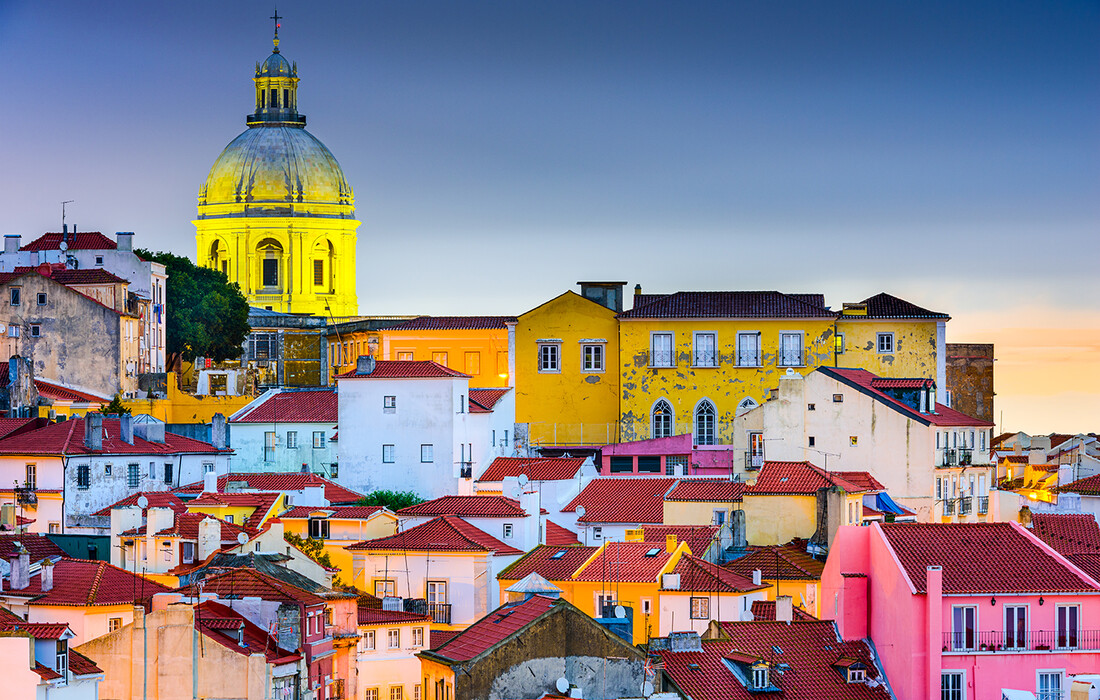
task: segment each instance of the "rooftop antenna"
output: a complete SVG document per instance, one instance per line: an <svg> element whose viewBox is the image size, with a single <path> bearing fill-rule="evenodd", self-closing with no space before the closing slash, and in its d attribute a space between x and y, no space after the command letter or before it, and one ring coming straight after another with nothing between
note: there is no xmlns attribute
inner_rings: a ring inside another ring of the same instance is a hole
<svg viewBox="0 0 1100 700"><path fill-rule="evenodd" d="M63 224L62 228L62 232L67 242L67 233L68 235L66 220L66 212L65 208L68 203L72 203L76 200L66 200L61 202L62 210L62 220Z"/></svg>

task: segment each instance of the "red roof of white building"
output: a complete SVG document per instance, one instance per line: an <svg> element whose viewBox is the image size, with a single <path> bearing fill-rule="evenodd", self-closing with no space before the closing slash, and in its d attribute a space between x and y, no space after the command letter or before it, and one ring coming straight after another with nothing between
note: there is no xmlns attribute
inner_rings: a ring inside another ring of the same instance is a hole
<svg viewBox="0 0 1100 700"><path fill-rule="evenodd" d="M591 523L663 523L663 505L664 497L676 482L676 479L664 478L633 477L629 478L600 478L592 480L562 511L574 513L579 505L585 508L584 516L578 517L578 522Z"/></svg>
<svg viewBox="0 0 1100 700"><path fill-rule="evenodd" d="M149 507L167 507L178 513L186 512L186 506L183 501L174 494L168 491L149 491L151 492L134 493L93 513L92 516L105 516L109 517L113 509L130 506L137 506L140 498L145 497L148 503L147 507L142 510L143 517Z"/></svg>
<svg viewBox="0 0 1100 700"><path fill-rule="evenodd" d="M495 406L511 389L509 388L491 388L487 389L483 388L475 389L471 387L468 391L468 408L471 413L490 413L494 410Z"/></svg>
<svg viewBox="0 0 1100 700"><path fill-rule="evenodd" d="M520 550L504 543L458 517L450 516L442 516L403 531L394 535L360 542L344 547L349 551L415 551L430 552L434 551L457 552L487 552L502 555L522 554Z"/></svg>
<svg viewBox="0 0 1100 700"><path fill-rule="evenodd" d="M227 475L218 476L217 484L218 491L227 492L247 490L262 491L295 492L303 491L307 487L324 486L324 498L332 504L351 504L363 498L363 494L350 490L335 482L311 473L293 472L234 472ZM194 482L176 489L175 493L202 493L204 482Z"/></svg>
<svg viewBox="0 0 1100 700"><path fill-rule="evenodd" d="M993 427L993 423L972 417L939 403L935 404L935 413L922 413L881 390L874 383L883 379L863 369L821 367L816 370L881 402L908 417L926 424L955 427L979 427L988 428Z"/></svg>
<svg viewBox="0 0 1100 700"><path fill-rule="evenodd" d="M815 495L819 489L835 486L850 494L884 490L882 485L865 472L827 472L807 461L797 462L766 461L754 484L745 487L745 493L751 495ZM853 475L851 479L841 476L841 474Z"/></svg>
<svg viewBox="0 0 1100 700"><path fill-rule="evenodd" d="M545 520L545 543L550 546L565 546L579 544L579 539L577 533L571 531L549 520Z"/></svg>
<svg viewBox="0 0 1100 700"><path fill-rule="evenodd" d="M7 595L34 598L28 603L32 605L69 606L73 607L140 604L156 593L172 590L160 584L105 562L74 559L62 559L54 564L52 589L46 592L41 591L41 572L32 573L27 589L13 590L8 579L3 579L3 593Z"/></svg>
<svg viewBox="0 0 1100 700"><path fill-rule="evenodd" d="M492 482L501 481L505 478L525 475L529 481L544 481L565 480L574 478L585 462L585 458L553 457L520 458L515 457L497 457L481 475L477 481L484 482Z"/></svg>
<svg viewBox="0 0 1100 700"><path fill-rule="evenodd" d="M118 419L104 418L102 449L93 452L84 446L85 418L72 418L64 422L56 423L34 430L0 439L0 454L76 455L85 454L100 454L104 455L123 454L150 455L179 454L215 454L231 450L219 450L209 443L166 432L164 443L151 442L135 435L132 444L123 441L119 434L119 423Z"/></svg>
<svg viewBox="0 0 1100 700"><path fill-rule="evenodd" d="M469 378L470 375L457 371L431 361L405 360L376 360L374 370L369 374L359 374L354 369L344 373L337 375L337 379L413 379L436 378Z"/></svg>
<svg viewBox="0 0 1100 700"><path fill-rule="evenodd" d="M117 249L117 242L100 232L87 232L73 233L51 232L43 235L22 246L20 250L25 251L58 250L61 242L66 241L68 250L83 250L92 249L113 250Z"/></svg>
<svg viewBox="0 0 1100 700"><path fill-rule="evenodd" d="M232 418L232 423L270 423L274 422L293 423L320 422L331 423L338 421L338 407L337 392L333 389L316 389L318 390L282 391L269 395L266 399Z"/></svg>
<svg viewBox="0 0 1100 700"><path fill-rule="evenodd" d="M446 516L496 518L504 518L527 517L528 513L522 508L517 500L498 495L475 495L461 496L456 495L441 497L403 508L397 511L398 516L425 516L429 517Z"/></svg>

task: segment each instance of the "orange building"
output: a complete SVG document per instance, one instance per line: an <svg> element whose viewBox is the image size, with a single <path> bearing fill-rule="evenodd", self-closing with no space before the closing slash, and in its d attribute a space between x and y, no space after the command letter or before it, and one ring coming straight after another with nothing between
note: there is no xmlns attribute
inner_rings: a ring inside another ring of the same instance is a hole
<svg viewBox="0 0 1100 700"><path fill-rule="evenodd" d="M469 386L483 388L512 386L509 353L508 324L516 321L515 317L497 316L421 316L379 331L381 345L378 360L429 360L471 376Z"/></svg>

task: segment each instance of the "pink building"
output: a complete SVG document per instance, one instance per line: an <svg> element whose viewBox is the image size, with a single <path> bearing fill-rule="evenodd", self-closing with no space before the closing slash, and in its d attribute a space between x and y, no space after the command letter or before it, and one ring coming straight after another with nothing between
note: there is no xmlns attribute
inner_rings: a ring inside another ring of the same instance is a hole
<svg viewBox="0 0 1100 700"><path fill-rule="evenodd" d="M822 617L836 620L843 640L871 639L898 700L1001 700L1004 690L1026 691L1039 700L1068 700L1072 676L1100 670L1100 584L1030 532L1015 523L925 524L873 524L867 527L841 527L822 575Z"/></svg>
<svg viewBox="0 0 1100 700"><path fill-rule="evenodd" d="M687 434L606 445L600 448L602 476L652 475L681 476L729 476L733 471L733 447L729 445L695 445L692 433Z"/></svg>

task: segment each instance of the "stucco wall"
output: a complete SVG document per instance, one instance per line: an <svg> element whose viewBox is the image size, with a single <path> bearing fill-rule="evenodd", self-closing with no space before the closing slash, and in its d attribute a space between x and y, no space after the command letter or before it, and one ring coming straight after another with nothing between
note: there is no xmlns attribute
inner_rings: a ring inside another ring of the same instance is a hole
<svg viewBox="0 0 1100 700"><path fill-rule="evenodd" d="M381 339L381 352L379 360L399 360L399 353L412 353L414 360L435 360L440 352L446 354L446 362L440 363L452 369L471 375L470 387L503 387L509 385L508 333L505 328L493 329L457 330L412 330L402 331L383 329L379 332ZM477 354L476 367L467 363L467 353Z"/></svg>
<svg viewBox="0 0 1100 700"><path fill-rule="evenodd" d="M331 478L331 464L337 461L337 444L331 439L337 431L335 421L311 423L252 423L246 422L232 423L232 434L234 454L239 465L247 465L247 471L278 472L300 472L304 463L310 472L323 474L327 478ZM278 441L271 461L265 461L265 434L268 430L276 433ZM322 432L324 436L321 448L314 448L313 441L313 432ZM289 432L296 432L297 448L289 448Z"/></svg>

